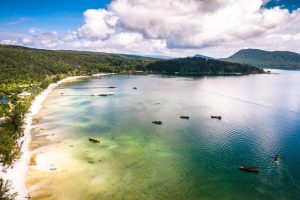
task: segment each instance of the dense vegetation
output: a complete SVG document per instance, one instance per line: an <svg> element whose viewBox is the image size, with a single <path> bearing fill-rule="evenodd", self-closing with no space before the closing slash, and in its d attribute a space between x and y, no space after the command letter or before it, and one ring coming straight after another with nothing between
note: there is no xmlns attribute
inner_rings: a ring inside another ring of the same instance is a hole
<svg viewBox="0 0 300 200"><path fill-rule="evenodd" d="M262 73L263 70L247 65L227 62L204 58L199 57L187 58L181 58L169 60L164 60L151 63L147 66L147 69L155 73L173 74L184 75L224 75L243 74L258 73Z"/></svg>
<svg viewBox="0 0 300 200"><path fill-rule="evenodd" d="M84 75L102 72L113 72L120 73L124 72L128 73L138 70L145 70L147 64L157 60L136 56L111 54L90 52L70 51L56 51L33 49L24 47L0 45L0 101L3 96L9 101L5 102L0 102L0 118L4 118L7 122L3 125L0 125L0 162L10 165L19 155L19 146L16 141L22 135L23 119L34 97L47 87L50 83L59 81L67 76L78 75ZM18 96L22 91L30 92L32 96L23 99Z"/></svg>
<svg viewBox="0 0 300 200"><path fill-rule="evenodd" d="M138 70L144 70L146 65L151 62L155 61L155 59L135 56L91 52L73 51L57 51L34 49L24 47L0 45L0 83L6 83L22 81L43 80L46 76L60 74L81 74L101 72L114 72L118 73L123 71Z"/></svg>
<svg viewBox="0 0 300 200"><path fill-rule="evenodd" d="M245 49L239 51L233 55L228 58L221 60L238 63L244 64L248 64L254 66L262 68L267 68L288 69L300 69L300 54L294 53L295 52L281 51L272 51L274 52L260 50L258 49Z"/></svg>

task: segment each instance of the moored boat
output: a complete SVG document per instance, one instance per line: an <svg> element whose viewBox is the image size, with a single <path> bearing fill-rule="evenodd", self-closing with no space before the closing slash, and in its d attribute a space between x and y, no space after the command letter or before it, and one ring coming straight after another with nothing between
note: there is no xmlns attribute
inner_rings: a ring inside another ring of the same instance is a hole
<svg viewBox="0 0 300 200"><path fill-rule="evenodd" d="M211 115L212 120L213 119L217 119L221 120L223 118L221 116L217 116Z"/></svg>
<svg viewBox="0 0 300 200"><path fill-rule="evenodd" d="M93 138L92 139L90 136L89 141L95 143L100 143L100 140Z"/></svg>
<svg viewBox="0 0 300 200"><path fill-rule="evenodd" d="M181 119L189 119L189 116L180 116Z"/></svg>
<svg viewBox="0 0 300 200"><path fill-rule="evenodd" d="M152 123L158 125L162 125L162 121L152 121Z"/></svg>
<svg viewBox="0 0 300 200"><path fill-rule="evenodd" d="M246 166L240 166L239 169L243 171L252 172L256 172L256 173L260 171L258 167Z"/></svg>
<svg viewBox="0 0 300 200"><path fill-rule="evenodd" d="M112 92L107 92L109 93L103 93L97 95L99 96L113 96L115 94Z"/></svg>
<svg viewBox="0 0 300 200"><path fill-rule="evenodd" d="M277 154L273 157L276 164L279 165L280 158L279 154Z"/></svg>
<svg viewBox="0 0 300 200"><path fill-rule="evenodd" d="M279 154L276 154L274 157L274 161L279 161L280 157L279 158Z"/></svg>

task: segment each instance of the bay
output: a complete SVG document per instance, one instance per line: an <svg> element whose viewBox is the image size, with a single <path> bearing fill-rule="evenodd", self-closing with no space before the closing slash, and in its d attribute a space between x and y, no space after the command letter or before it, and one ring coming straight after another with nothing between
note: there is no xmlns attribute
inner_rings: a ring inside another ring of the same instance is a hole
<svg viewBox="0 0 300 200"><path fill-rule="evenodd" d="M89 78L61 85L48 96L34 122L34 126L31 132L33 138L30 147L33 153L30 167L27 173L27 184L33 199L186 199L300 199L300 71L274 70L279 74L267 74L243 76L213 77L177 77L153 75L134 76L118 75L102 78ZM262 170L257 174L247 173L239 170L240 165L258 166ZM278 167L273 160L273 156L278 153L281 158ZM97 144L89 142L88 137L96 138L102 141ZM97 96L99 93L115 92L113 96ZM222 115L222 120L211 119L210 115ZM151 121L162 121L162 126L154 125ZM180 115L188 115L190 120L180 119ZM107 88L107 86L115 86L118 88Z"/></svg>

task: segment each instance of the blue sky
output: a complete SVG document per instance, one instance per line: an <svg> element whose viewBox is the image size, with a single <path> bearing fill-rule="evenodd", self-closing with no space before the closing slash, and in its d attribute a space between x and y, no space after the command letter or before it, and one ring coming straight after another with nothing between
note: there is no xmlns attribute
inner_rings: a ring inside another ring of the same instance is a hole
<svg viewBox="0 0 300 200"><path fill-rule="evenodd" d="M69 29L76 29L83 23L83 19L82 15L85 10L90 9L104 8L111 0L45 0L1 0L0 7L0 27L3 29L17 31L25 31L31 28L39 28L45 30L57 30L57 31Z"/></svg>
<svg viewBox="0 0 300 200"><path fill-rule="evenodd" d="M180 55L184 56L198 53L218 57L227 56L242 48L259 48L269 50L287 50L300 52L300 8L300 0L271 0L267 5L263 5L262 0L177 0L69 0L0 0L0 44L10 44L49 49L66 49L100 51L136 54L154 54L176 56ZM209 11L211 19L206 16ZM280 9L274 9L278 5ZM287 8L290 12L285 12Z"/></svg>
<svg viewBox="0 0 300 200"><path fill-rule="evenodd" d="M300 1L298 0L273 0L268 3L268 7L281 6L290 10L291 11L296 9L300 7Z"/></svg>

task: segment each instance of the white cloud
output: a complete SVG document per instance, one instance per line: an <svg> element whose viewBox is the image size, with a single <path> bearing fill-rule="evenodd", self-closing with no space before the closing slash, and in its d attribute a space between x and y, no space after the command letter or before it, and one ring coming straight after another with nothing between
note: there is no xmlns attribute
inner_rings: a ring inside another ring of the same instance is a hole
<svg viewBox="0 0 300 200"><path fill-rule="evenodd" d="M246 39L260 36L274 29L286 20L288 14L287 10L277 8L271 9L262 8L263 0L253 0L249 1L241 0L168 0L163 1L157 0L147 1L143 0L115 0L110 4L109 9L118 19L118 25L123 29L142 33L146 38L153 39L165 39L169 48L199 48L217 45L226 41Z"/></svg>
<svg viewBox="0 0 300 200"><path fill-rule="evenodd" d="M95 38L106 39L111 33L112 35L115 31L114 27L115 27L117 21L117 17L111 12L103 9L93 10L95 9L91 9L84 12L85 22L85 23L79 30L80 35L84 37Z"/></svg>
<svg viewBox="0 0 300 200"><path fill-rule="evenodd" d="M120 32L126 34L130 33L137 34L141 34L145 40L157 40L167 45L162 48L174 51L182 50L188 52L188 49L211 49L211 47L217 47L228 46L228 43L233 43L233 47L238 43L248 44L250 48L253 41L263 37L261 41L263 45L265 39L275 38L297 38L300 29L299 10L289 14L289 10L278 7L272 8L266 8L262 6L270 0L163 0L153 0L149 1L143 0L113 0L106 10L88 10L89 16L85 15L85 24L78 30L80 32L87 27L92 27L96 29L85 35L106 39L112 37L124 43L126 39L127 43L143 41L142 40L131 40L131 38L120 40ZM291 35L286 36L280 35L287 30L285 28L290 23L289 29L295 32ZM96 23L105 24L104 28L97 28ZM113 19L113 25L109 22ZM109 15L108 19L105 15Z"/></svg>
<svg viewBox="0 0 300 200"><path fill-rule="evenodd" d="M22 39L22 43L27 44L31 43L33 38L31 37L25 37Z"/></svg>
<svg viewBox="0 0 300 200"><path fill-rule="evenodd" d="M227 56L242 48L259 48L271 50L288 50L300 52L300 10L295 10L291 13L286 9L278 7L272 8L265 8L264 5L270 0L150 0L113 0L106 9L90 9L84 12L84 24L75 31L68 31L65 33L51 32L47 32L37 29L31 29L29 35L18 40L17 43L35 47L58 49L67 49L90 50L113 52L143 54L163 54L177 56L184 56L199 53L207 54L211 56L222 57Z"/></svg>
<svg viewBox="0 0 300 200"><path fill-rule="evenodd" d="M5 40L0 40L0 44L9 45L14 45L18 44L18 41L17 40L13 40L7 39Z"/></svg>

